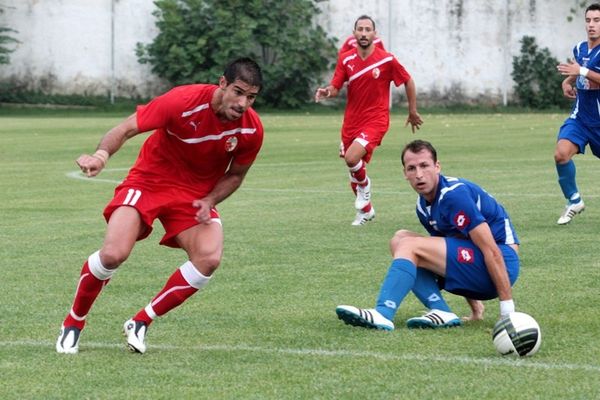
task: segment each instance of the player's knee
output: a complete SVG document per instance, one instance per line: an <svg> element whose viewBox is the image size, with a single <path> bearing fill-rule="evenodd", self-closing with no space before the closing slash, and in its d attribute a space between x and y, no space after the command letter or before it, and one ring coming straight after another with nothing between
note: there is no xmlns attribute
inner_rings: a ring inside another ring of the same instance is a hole
<svg viewBox="0 0 600 400"><path fill-rule="evenodd" d="M393 255L397 253L400 249L408 249L412 247L412 242L414 238L414 234L407 230L398 230L390 240L390 250Z"/></svg>
<svg viewBox="0 0 600 400"><path fill-rule="evenodd" d="M345 161L348 168L350 168L354 167L360 162L361 158L357 155L352 155L346 154L344 158Z"/></svg>
<svg viewBox="0 0 600 400"><path fill-rule="evenodd" d="M564 151L561 149L557 148L554 153L554 159L556 164L564 164L568 162L571 158L571 156L568 152Z"/></svg>
<svg viewBox="0 0 600 400"><path fill-rule="evenodd" d="M216 255L212 255L210 256L195 257L190 260L197 270L201 273L206 276L211 276L218 268L222 259Z"/></svg>
<svg viewBox="0 0 600 400"><path fill-rule="evenodd" d="M131 252L122 249L115 246L104 245L100 252L100 258L103 266L109 269L115 269L124 262L125 262Z"/></svg>

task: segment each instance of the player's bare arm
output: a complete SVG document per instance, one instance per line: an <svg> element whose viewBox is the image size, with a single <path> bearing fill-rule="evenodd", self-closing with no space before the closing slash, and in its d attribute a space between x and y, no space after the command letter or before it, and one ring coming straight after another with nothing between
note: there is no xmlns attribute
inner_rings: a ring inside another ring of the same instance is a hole
<svg viewBox="0 0 600 400"><path fill-rule="evenodd" d="M574 86L576 78L576 76L568 76L562 81L561 86L563 93L564 96L569 99L576 99L576 97L577 91L575 86Z"/></svg>
<svg viewBox="0 0 600 400"><path fill-rule="evenodd" d="M331 85L328 86L323 88L319 88L316 90L315 97L315 102L319 102L321 99L328 98L336 97L339 93L338 89Z"/></svg>
<svg viewBox="0 0 600 400"><path fill-rule="evenodd" d="M411 79L405 83L405 90L407 98L408 106L408 110L409 114L405 124L406 127L410 123L412 132L415 133L415 129L419 129L423 122L423 121L420 115L417 111L417 104L416 87L414 81Z"/></svg>
<svg viewBox="0 0 600 400"><path fill-rule="evenodd" d="M469 235L474 244L480 249L483 254L486 266L491 278L494 283L498 293L498 297L500 301L512 301L512 291L502 252L500 250L494 239L488 224L483 222L470 231Z"/></svg>
<svg viewBox="0 0 600 400"><path fill-rule="evenodd" d="M212 191L208 195L201 199L198 199L193 202L193 206L197 208L196 219L199 223L207 224L211 223L211 219L210 210L215 206L227 198L239 188L252 164L244 165L237 164L233 162L226 173L218 182Z"/></svg>
<svg viewBox="0 0 600 400"><path fill-rule="evenodd" d="M578 75L583 76L597 84L600 84L600 73L594 71L587 68L580 66L575 60L570 60L566 63L561 63L556 67L558 72L564 76L568 76L573 77L573 82Z"/></svg>
<svg viewBox="0 0 600 400"><path fill-rule="evenodd" d="M135 112L122 122L110 130L104 135L99 144L95 153L91 155L87 154L81 155L75 162L88 177L93 177L99 174L101 170L105 167L109 157L120 149L125 141L139 133L136 116Z"/></svg>

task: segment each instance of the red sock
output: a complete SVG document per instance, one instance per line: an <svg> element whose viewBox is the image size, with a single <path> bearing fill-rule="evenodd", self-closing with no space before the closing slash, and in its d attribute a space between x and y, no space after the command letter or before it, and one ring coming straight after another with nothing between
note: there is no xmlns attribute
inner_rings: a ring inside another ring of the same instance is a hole
<svg viewBox="0 0 600 400"><path fill-rule="evenodd" d="M199 290L190 285L184 277L180 269L177 269L170 277L161 291L154 297L149 306L139 311L132 319L136 321L143 321L149 326L156 316L161 316L180 305L188 298ZM153 313L156 315L148 315Z"/></svg>
<svg viewBox="0 0 600 400"><path fill-rule="evenodd" d="M360 159L359 163L352 167L349 167L350 171L350 174L354 181L361 185L366 185L367 181L366 163L361 160Z"/></svg>
<svg viewBox="0 0 600 400"><path fill-rule="evenodd" d="M89 267L87 259L82 268L78 285L76 291L73 305L69 313L62 324L65 326L74 326L79 329L83 329L85 322L85 318L102 289L111 279L101 280L95 277L91 272Z"/></svg>

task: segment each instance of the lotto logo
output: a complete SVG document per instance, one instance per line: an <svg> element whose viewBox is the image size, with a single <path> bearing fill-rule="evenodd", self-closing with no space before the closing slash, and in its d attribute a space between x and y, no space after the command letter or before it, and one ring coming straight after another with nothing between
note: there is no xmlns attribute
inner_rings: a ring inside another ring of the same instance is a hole
<svg viewBox="0 0 600 400"><path fill-rule="evenodd" d="M397 303L391 300L386 300L384 303L386 307L394 309L398 308L397 307Z"/></svg>
<svg viewBox="0 0 600 400"><path fill-rule="evenodd" d="M460 263L467 263L472 264L474 261L474 252L472 248L459 247L458 250L458 254L457 258Z"/></svg>
<svg viewBox="0 0 600 400"><path fill-rule="evenodd" d="M459 211L454 218L454 222L456 226L460 229L461 229L469 225L470 221L468 217L463 211Z"/></svg>

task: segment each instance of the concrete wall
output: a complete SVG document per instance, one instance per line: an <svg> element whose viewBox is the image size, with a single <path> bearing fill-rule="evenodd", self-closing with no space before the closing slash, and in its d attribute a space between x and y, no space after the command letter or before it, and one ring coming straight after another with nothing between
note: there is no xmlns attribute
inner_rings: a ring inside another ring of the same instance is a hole
<svg viewBox="0 0 600 400"><path fill-rule="evenodd" d="M513 56L518 55L523 34L535 36L540 47L548 47L554 56L562 60L570 56L573 44L586 38L582 10L577 7L579 0L364 0L359 3L353 0L331 0L318 4L322 12L316 21L341 41L350 34L355 18L362 13L372 16L388 50L393 52L414 77L422 101L481 101L501 104L511 97L513 83L510 76ZM11 64L0 68L0 80L19 81L31 89L42 89L55 93L76 93L107 94L112 90L117 96L152 96L164 90L167 86L151 73L149 65L139 65L134 51L136 42L149 43L157 33L152 12L156 8L151 0L1 0L6 12L0 15L0 24L20 31L15 35L21 42L11 56ZM114 54L111 43L111 15L114 15ZM567 21L571 8L578 8L572 22Z"/></svg>

